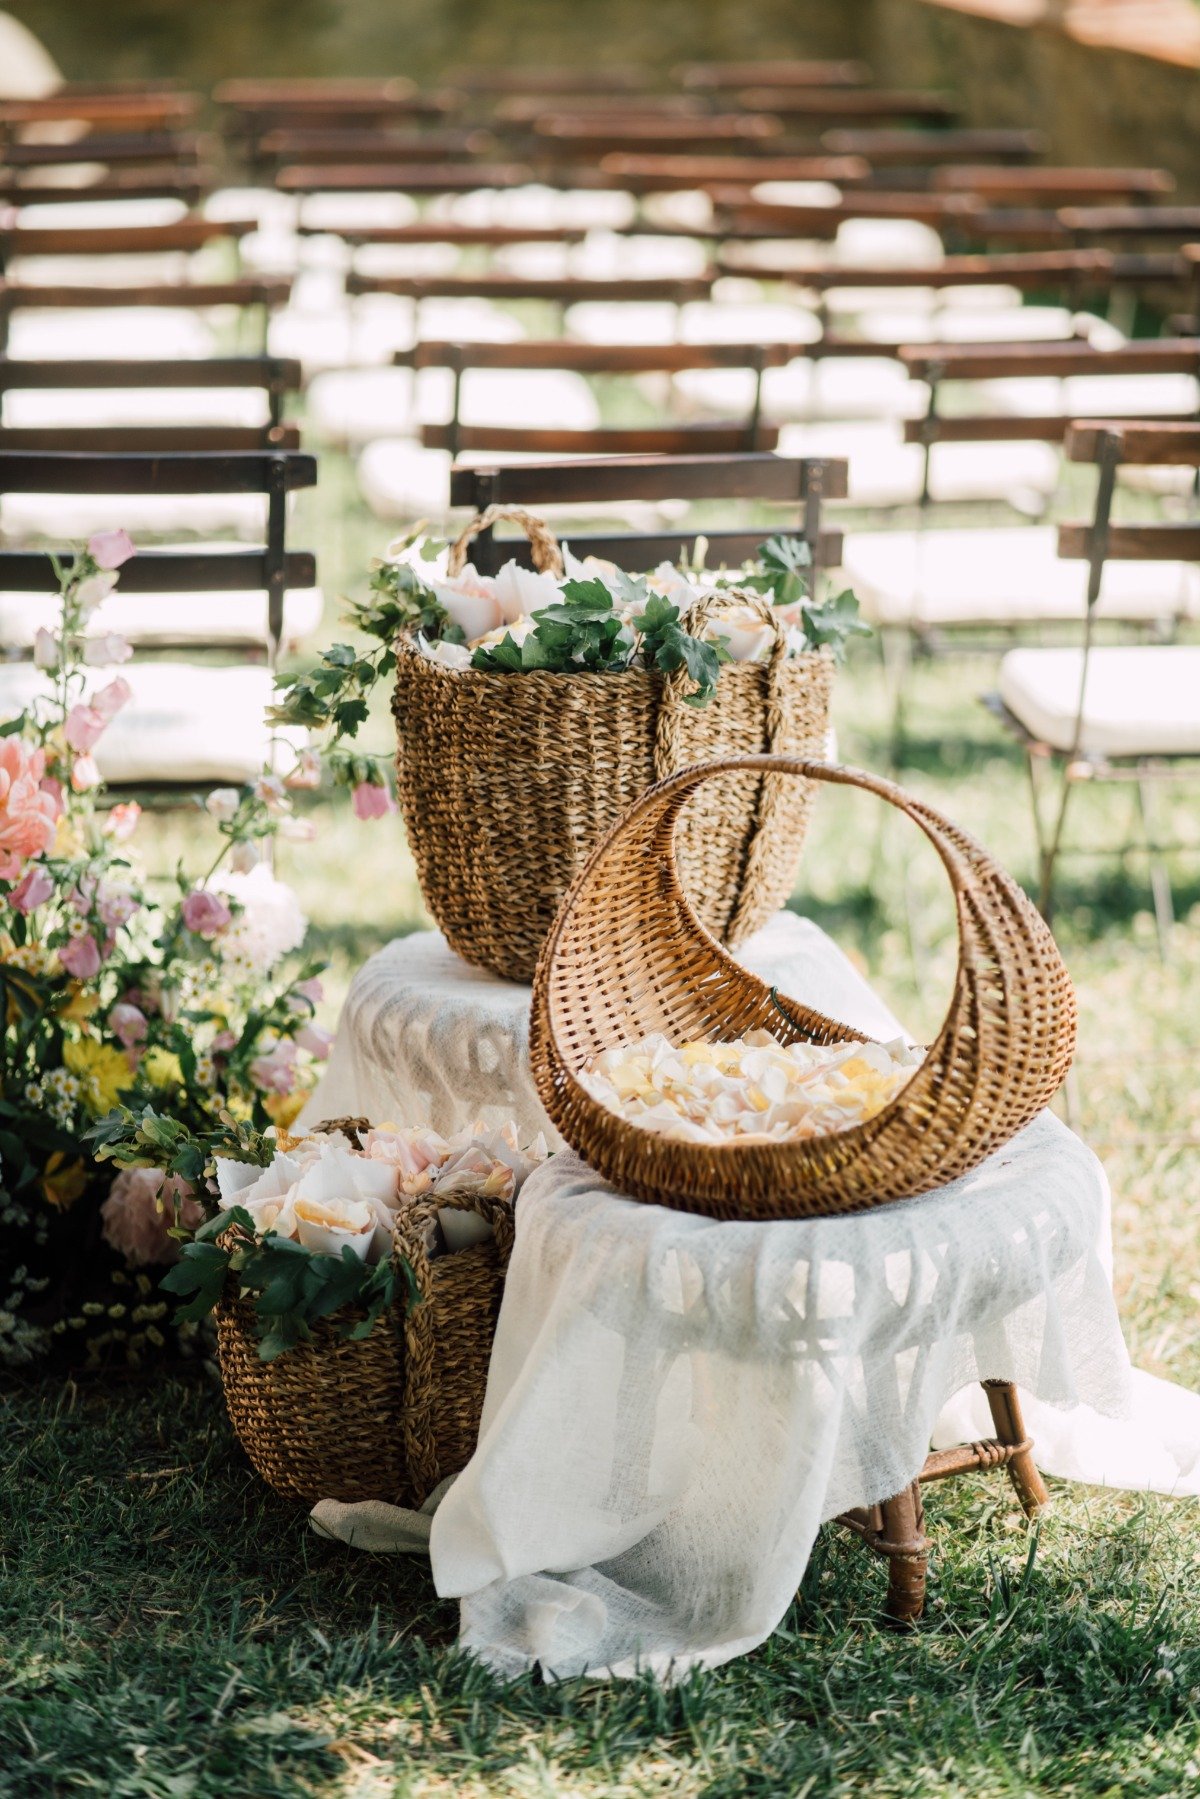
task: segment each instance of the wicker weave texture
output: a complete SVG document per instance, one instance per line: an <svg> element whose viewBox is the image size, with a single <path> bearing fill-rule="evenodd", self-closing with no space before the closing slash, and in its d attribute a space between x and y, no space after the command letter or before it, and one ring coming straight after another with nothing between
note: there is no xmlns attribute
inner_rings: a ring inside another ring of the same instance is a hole
<svg viewBox="0 0 1200 1799"><path fill-rule="evenodd" d="M764 1219L849 1212L927 1192L971 1170L1034 1118L1063 1081L1075 1049L1076 1011L1073 989L1051 933L1021 890L973 840L932 809L886 780L848 769L781 756L757 756L745 764L725 760L686 771L645 794L588 860L564 902L536 972L531 1021L531 1061L539 1095L562 1137L602 1175L636 1198L722 1218ZM660 1138L621 1119L589 1097L576 1077L597 1052L660 1031L675 1040L730 1040L762 1027L784 1042L861 1040L861 1034L771 990L733 961L705 931L682 888L671 847L682 810L696 792L746 766L780 780L834 783L864 788L905 812L933 843L949 875L956 906L960 950L953 994L942 1028L916 1073L892 1102L866 1124L838 1134L803 1142L696 1145Z"/></svg>
<svg viewBox="0 0 1200 1799"><path fill-rule="evenodd" d="M419 1300L409 1299L403 1279L398 1279L399 1300L361 1341L349 1341L337 1330L364 1315L351 1306L315 1326L313 1339L264 1364L260 1356L253 1301L231 1290L217 1310L218 1353L228 1412L237 1436L256 1471L278 1494L310 1504L323 1497L349 1501L375 1499L418 1507L442 1479L466 1466L477 1439L491 1348L513 1236L513 1206L507 1199L474 1199L464 1207L489 1219L493 1238L453 1253L431 1254L438 1235L438 1203L431 1199L404 1206L398 1216L393 1249L411 1265ZM351 1128L366 1121L336 1120L321 1128Z"/></svg>
<svg viewBox="0 0 1200 1799"><path fill-rule="evenodd" d="M787 657L781 621L760 595L739 594L771 627L776 637L768 662L725 664L714 696L702 710L686 705L687 676L634 669L618 674L503 674L445 669L403 641L397 645L396 720L398 793L425 901L452 948L465 960L512 980L530 980L562 898L591 850L653 783L694 763L763 752L818 757L825 746L834 663L826 650ZM702 923L721 940L735 947L777 911L792 889L813 798L812 784L731 771L684 813L677 850L684 885ZM684 616L686 628L699 633L724 601L703 601ZM546 529L522 514L526 528Z"/></svg>

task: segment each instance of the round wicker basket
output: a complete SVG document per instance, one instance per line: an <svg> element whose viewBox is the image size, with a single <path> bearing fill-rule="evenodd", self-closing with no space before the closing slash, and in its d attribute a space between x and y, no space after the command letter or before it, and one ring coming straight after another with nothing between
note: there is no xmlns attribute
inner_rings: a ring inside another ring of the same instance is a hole
<svg viewBox="0 0 1200 1799"><path fill-rule="evenodd" d="M322 1497L348 1501L375 1499L418 1507L441 1480L466 1466L477 1439L492 1342L513 1235L513 1207L509 1200L472 1198L464 1204L492 1224L492 1238L449 1254L431 1253L438 1234L437 1212L448 1201L416 1200L398 1213L393 1252L410 1265L418 1301L401 1297L363 1340L351 1341L336 1327L357 1321L349 1307L314 1328L312 1339L265 1363L260 1356L253 1301L231 1287L216 1313L219 1363L230 1420L251 1464L276 1493L311 1504ZM365 1120L335 1120L320 1129L365 1127Z"/></svg>
<svg viewBox="0 0 1200 1799"><path fill-rule="evenodd" d="M530 1051L537 1090L555 1127L598 1173L635 1198L725 1219L767 1219L849 1212L927 1192L969 1171L1033 1119L1062 1083L1073 1055L1076 1024L1075 994L1050 931L1021 890L976 843L938 813L887 781L856 771L778 755L690 768L646 793L592 855L570 889L544 950L534 983ZM865 788L905 812L934 844L950 878L958 913L959 955L953 995L942 1027L923 1062L896 1098L865 1125L805 1142L696 1145L663 1138L620 1119L589 1096L576 1077L597 1052L659 1031L676 1040L730 1040L762 1027L782 1042L863 1040L861 1034L771 990L727 956L704 928L683 890L672 852L680 812L697 788L748 766L771 781L829 782Z"/></svg>
<svg viewBox="0 0 1200 1799"><path fill-rule="evenodd" d="M618 674L497 673L446 669L405 641L398 642L395 700L399 798L425 901L452 948L465 960L511 980L529 981L562 898L590 850L652 783L698 761L771 750L816 758L824 751L834 664L827 650L788 657L781 621L760 595L738 595L756 608L775 635L769 662L725 664L712 699L702 710L686 704L687 675L635 669ZM720 940L736 946L778 910L792 888L813 797L808 782L765 782L755 773L734 770L682 819L677 853L685 887L701 921ZM470 536L499 517L516 517L530 534L538 567L557 567L558 546L542 521L494 507L467 526L451 557L451 570L461 565ZM685 615L685 628L699 634L721 602L702 602Z"/></svg>

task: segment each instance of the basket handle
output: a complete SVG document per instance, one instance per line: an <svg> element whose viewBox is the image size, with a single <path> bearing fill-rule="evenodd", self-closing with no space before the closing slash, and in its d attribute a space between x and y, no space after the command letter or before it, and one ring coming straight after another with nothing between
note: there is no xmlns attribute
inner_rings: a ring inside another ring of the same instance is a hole
<svg viewBox="0 0 1200 1799"><path fill-rule="evenodd" d="M536 570L560 577L565 573L562 553L556 536L547 522L523 509L492 505L469 521L450 548L447 560L447 572L452 576L459 574L465 565L469 547L474 538L500 520L515 522L524 530L531 544L533 564Z"/></svg>
<svg viewBox="0 0 1200 1799"><path fill-rule="evenodd" d="M787 701L782 675L788 649L787 628L778 610L763 595L749 588L730 588L703 598L682 615L681 629L699 639L731 601L753 611L769 628L773 638L767 664L764 751L778 754L787 742L789 723ZM785 787L786 777L765 775L759 785L738 899L725 932L735 942L745 934L743 912L754 904L760 866L769 853L770 828ZM666 677L657 722L654 760L656 781L668 779L695 760L688 738L689 708L684 691L688 673L682 667Z"/></svg>

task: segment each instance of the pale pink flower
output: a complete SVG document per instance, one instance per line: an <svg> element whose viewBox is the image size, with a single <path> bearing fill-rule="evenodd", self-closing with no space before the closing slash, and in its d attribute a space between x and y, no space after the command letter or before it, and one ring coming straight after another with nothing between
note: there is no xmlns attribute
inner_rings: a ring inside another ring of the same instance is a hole
<svg viewBox="0 0 1200 1799"><path fill-rule="evenodd" d="M324 996L323 983L315 976L296 984L288 998L289 1009L298 1013L307 1013L310 1005L314 1007L321 1002Z"/></svg>
<svg viewBox="0 0 1200 1799"><path fill-rule="evenodd" d="M87 552L101 570L116 570L136 554L135 544L124 529L95 532L87 544Z"/></svg>
<svg viewBox="0 0 1200 1799"><path fill-rule="evenodd" d="M352 795L353 810L358 819L367 821L385 816L395 811L396 806L389 789L386 785L363 781L354 787Z"/></svg>
<svg viewBox="0 0 1200 1799"><path fill-rule="evenodd" d="M76 590L75 599L82 618L88 618L116 587L118 578L114 572L100 571L84 578Z"/></svg>
<svg viewBox="0 0 1200 1799"><path fill-rule="evenodd" d="M500 570L494 580L494 591L501 608L503 623L510 625L543 609L560 604L562 599L557 579L551 574L521 568L515 560L510 560Z"/></svg>
<svg viewBox="0 0 1200 1799"><path fill-rule="evenodd" d="M468 564L459 575L432 580L431 584L433 592L453 623L461 629L469 643L499 627L505 618L493 579L478 574L473 565Z"/></svg>
<svg viewBox="0 0 1200 1799"><path fill-rule="evenodd" d="M90 752L106 729L108 719L94 706L80 702L71 707L67 714L64 725L64 735L71 748L80 753Z"/></svg>
<svg viewBox="0 0 1200 1799"><path fill-rule="evenodd" d="M140 908L142 902L129 887L112 882L102 882L98 891L96 908L99 918L110 931L115 931L127 923Z"/></svg>
<svg viewBox="0 0 1200 1799"><path fill-rule="evenodd" d="M62 802L43 788L45 773L45 753L15 736L0 739L0 879L11 880L18 877L22 864L50 849Z"/></svg>
<svg viewBox="0 0 1200 1799"><path fill-rule="evenodd" d="M240 796L236 788L230 787L221 787L211 791L205 801L205 807L210 816L218 823L229 823L236 813L240 802Z"/></svg>
<svg viewBox="0 0 1200 1799"><path fill-rule="evenodd" d="M259 777L254 786L255 796L266 805L268 812L279 815L290 808L283 780L274 774L265 773Z"/></svg>
<svg viewBox="0 0 1200 1799"><path fill-rule="evenodd" d="M64 808L62 783L54 776L44 775L39 783L40 791L49 797L54 807L54 817L56 821L62 814Z"/></svg>
<svg viewBox="0 0 1200 1799"><path fill-rule="evenodd" d="M317 1060L324 1061L329 1056L333 1041L333 1034L325 1028L309 1023L296 1033L295 1041L299 1047L304 1049Z"/></svg>
<svg viewBox="0 0 1200 1799"><path fill-rule="evenodd" d="M205 1216L191 1186L179 1176L165 1176L161 1170L137 1168L120 1171L100 1211L104 1240L134 1268L170 1264L179 1259L179 1245L168 1233L175 1224L177 1203L180 1225L193 1231Z"/></svg>
<svg viewBox="0 0 1200 1799"><path fill-rule="evenodd" d="M58 951L59 960L64 969L78 980L89 980L99 971L102 960L100 947L93 935L86 933L70 938Z"/></svg>
<svg viewBox="0 0 1200 1799"><path fill-rule="evenodd" d="M235 1047L237 1039L234 1033L228 1030L222 1030L213 1037L210 1047L212 1054L217 1055L226 1054Z"/></svg>
<svg viewBox="0 0 1200 1799"><path fill-rule="evenodd" d="M84 792L92 790L100 784L101 780L100 770L93 756L85 754L77 756L72 766L71 779L72 788L77 792Z"/></svg>
<svg viewBox="0 0 1200 1799"><path fill-rule="evenodd" d="M137 1005L125 1000L114 1005L108 1016L109 1026L122 1046L128 1049L143 1041L147 1034L148 1022L145 1015Z"/></svg>
<svg viewBox="0 0 1200 1799"><path fill-rule="evenodd" d="M110 722L117 712L127 704L132 697L132 689L129 684L123 677L118 676L93 695L91 704L106 722Z"/></svg>
<svg viewBox="0 0 1200 1799"><path fill-rule="evenodd" d="M252 841L242 840L233 845L229 854L229 866L235 873L247 874L261 862L260 852Z"/></svg>
<svg viewBox="0 0 1200 1799"><path fill-rule="evenodd" d="M126 842L132 837L137 827L142 810L139 804L131 801L117 804L110 809L104 822L105 833L118 843Z"/></svg>
<svg viewBox="0 0 1200 1799"><path fill-rule="evenodd" d="M309 819L302 819L294 817L286 817L281 820L278 827L278 834L285 840L296 842L313 842L318 834L315 822Z"/></svg>
<svg viewBox="0 0 1200 1799"><path fill-rule="evenodd" d="M182 907L182 916L185 927L194 934L209 939L215 938L231 923L232 914L229 907L219 896L204 888L196 888L185 897Z"/></svg>
<svg viewBox="0 0 1200 1799"><path fill-rule="evenodd" d="M108 632L90 639L85 643L83 659L88 665L101 666L124 663L133 656L133 647L120 633Z"/></svg>
<svg viewBox="0 0 1200 1799"><path fill-rule="evenodd" d="M44 866L38 865L29 868L20 882L9 895L9 902L14 909L26 916L53 896L55 890L53 878Z"/></svg>
<svg viewBox="0 0 1200 1799"><path fill-rule="evenodd" d="M39 627L35 634L33 659L36 667L43 670L53 669L57 667L59 658L59 639L45 627Z"/></svg>
<svg viewBox="0 0 1200 1799"><path fill-rule="evenodd" d="M255 1059L250 1066L250 1076L260 1089L285 1095L292 1091L296 1077L294 1065L297 1054L296 1044L286 1039L275 1041L268 1051Z"/></svg>
<svg viewBox="0 0 1200 1799"><path fill-rule="evenodd" d="M286 784L289 788L315 790L320 786L322 775L321 759L313 749L303 749L298 754L296 763L286 779Z"/></svg>

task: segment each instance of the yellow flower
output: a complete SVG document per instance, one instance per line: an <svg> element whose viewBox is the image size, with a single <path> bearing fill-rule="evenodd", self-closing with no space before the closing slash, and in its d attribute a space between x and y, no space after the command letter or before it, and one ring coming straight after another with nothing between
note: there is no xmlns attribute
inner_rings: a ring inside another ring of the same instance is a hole
<svg viewBox="0 0 1200 1799"><path fill-rule="evenodd" d="M177 1055L159 1046L153 1046L146 1051L140 1065L141 1073L152 1086L160 1088L184 1085L183 1071Z"/></svg>
<svg viewBox="0 0 1200 1799"><path fill-rule="evenodd" d="M76 1158L69 1161L62 1152L53 1152L48 1160L42 1178L42 1191L49 1204L60 1210L67 1210L83 1193L87 1184L87 1173L82 1159Z"/></svg>
<svg viewBox="0 0 1200 1799"><path fill-rule="evenodd" d="M132 1085L133 1078L126 1058L118 1049L88 1036L63 1044L63 1064L83 1082L85 1107L98 1117L118 1105L121 1093Z"/></svg>
<svg viewBox="0 0 1200 1799"><path fill-rule="evenodd" d="M64 859L73 859L82 855L86 847L86 842L80 826L65 813L57 821L54 851L56 857Z"/></svg>
<svg viewBox="0 0 1200 1799"><path fill-rule="evenodd" d="M286 1095L272 1094L264 1099L264 1108L268 1115L278 1128L285 1130L295 1121L307 1100L308 1094L306 1090L298 1090Z"/></svg>
<svg viewBox="0 0 1200 1799"><path fill-rule="evenodd" d="M60 1017L66 1020L83 1023L87 1021L100 1005L100 996L95 993L89 993L82 984L72 983L58 1009Z"/></svg>

